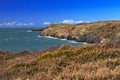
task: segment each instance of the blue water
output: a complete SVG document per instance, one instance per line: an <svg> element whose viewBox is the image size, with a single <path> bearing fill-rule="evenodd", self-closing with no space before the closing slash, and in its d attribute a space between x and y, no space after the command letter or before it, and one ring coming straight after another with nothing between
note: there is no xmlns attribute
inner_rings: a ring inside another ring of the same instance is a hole
<svg viewBox="0 0 120 80"><path fill-rule="evenodd" d="M63 44L68 44L77 46L75 45L79 45L83 44L82 42L78 43L79 42L69 41L71 40L60 39L49 37L44 37L40 36L40 32L32 32L31 29L27 28L3 28L5 29L0 29L0 51L8 51L15 52L23 50L30 50L28 51L41 50L46 49L50 47L59 46Z"/></svg>

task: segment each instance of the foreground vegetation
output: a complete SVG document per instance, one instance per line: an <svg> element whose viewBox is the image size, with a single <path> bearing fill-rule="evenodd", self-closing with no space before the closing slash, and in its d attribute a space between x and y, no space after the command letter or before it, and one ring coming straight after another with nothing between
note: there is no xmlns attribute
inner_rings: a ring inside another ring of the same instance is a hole
<svg viewBox="0 0 120 80"><path fill-rule="evenodd" d="M73 39L76 35L74 36L76 30L79 36L79 40L87 41L90 43L97 43L95 44L88 44L80 46L76 46L64 45L57 47L50 48L46 50L30 52L28 51L22 51L14 54L9 52L0 52L0 80L120 80L120 26L119 21L114 21L116 22L99 22L86 24L82 24L74 25L78 27L74 27L73 25L61 24L53 24L44 30L43 31L43 35L48 36L53 36L57 35L58 37L59 32L62 33L61 31L65 29L68 30L68 29L73 31L69 32L73 35L73 37L69 36L69 39ZM63 35L59 37L64 38L65 38L65 34L64 37ZM52 31L52 33L47 34L49 33L48 32ZM89 37L87 37L91 35L93 36ZM67 37L68 39L68 34Z"/></svg>
<svg viewBox="0 0 120 80"><path fill-rule="evenodd" d="M30 53L26 51L21 52L16 55L16 54L5 53L5 52L0 54L0 79L3 80L120 80L120 48L107 48L101 44L96 44L98 45L90 45L78 46L74 47L69 45L63 45L55 50L47 51L44 52L40 54L39 55L40 51L36 52ZM24 52L24 56L23 54Z"/></svg>

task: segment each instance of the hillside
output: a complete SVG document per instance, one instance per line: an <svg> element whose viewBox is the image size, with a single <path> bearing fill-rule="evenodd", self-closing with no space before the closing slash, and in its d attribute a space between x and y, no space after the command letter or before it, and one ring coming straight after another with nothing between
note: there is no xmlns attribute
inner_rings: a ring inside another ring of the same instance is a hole
<svg viewBox="0 0 120 80"><path fill-rule="evenodd" d="M104 41L107 40L112 40L116 41L120 40L120 21L106 21L102 22L97 22L82 24L73 25L61 24L52 24L47 27L47 28L42 31L42 36L49 36L61 38L67 38L65 39L75 40L81 42L95 43L99 43Z"/></svg>
<svg viewBox="0 0 120 80"><path fill-rule="evenodd" d="M17 53L18 54L14 55L10 53L0 53L0 80L54 80L52 79L57 80L120 80L120 48L103 48L102 46L98 45L89 45L79 46L75 47L67 45L64 45L53 51L52 52L48 51L44 52L36 52L38 53L34 52L30 53L26 51Z"/></svg>
<svg viewBox="0 0 120 80"><path fill-rule="evenodd" d="M61 38L65 38L80 41L91 43L97 43L95 44L88 44L80 46L63 45L58 47L55 47L40 51L28 52L30 51L21 51L14 54L10 52L0 52L0 80L120 80L120 21L109 21L105 22L99 22L83 24L72 25L66 24L52 24L50 25L42 31L42 35L45 36L51 36Z"/></svg>

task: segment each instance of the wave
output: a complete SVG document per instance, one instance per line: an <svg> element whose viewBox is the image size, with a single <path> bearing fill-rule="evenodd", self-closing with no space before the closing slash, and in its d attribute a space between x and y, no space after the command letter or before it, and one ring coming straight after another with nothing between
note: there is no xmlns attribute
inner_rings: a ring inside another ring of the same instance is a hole
<svg viewBox="0 0 120 80"><path fill-rule="evenodd" d="M84 45L88 43L86 42L83 43Z"/></svg>
<svg viewBox="0 0 120 80"><path fill-rule="evenodd" d="M78 42L69 40L69 43L80 43Z"/></svg>
<svg viewBox="0 0 120 80"><path fill-rule="evenodd" d="M75 41L64 39L57 38L55 37L47 36L43 36L37 35L39 36L36 36L41 38L42 37L52 39L58 39L64 41L69 41L69 43L80 43Z"/></svg>
<svg viewBox="0 0 120 80"><path fill-rule="evenodd" d="M41 38L43 36L38 35L37 37Z"/></svg>
<svg viewBox="0 0 120 80"><path fill-rule="evenodd" d="M18 39L16 38L11 37L8 39L13 40Z"/></svg>
<svg viewBox="0 0 120 80"><path fill-rule="evenodd" d="M9 37L11 38L5 39L4 38L5 41L12 40L16 40L18 38Z"/></svg>
<svg viewBox="0 0 120 80"><path fill-rule="evenodd" d="M68 39L61 39L59 40L65 41Z"/></svg>
<svg viewBox="0 0 120 80"><path fill-rule="evenodd" d="M48 36L45 37L48 38L53 39L57 39L59 38Z"/></svg>
<svg viewBox="0 0 120 80"><path fill-rule="evenodd" d="M40 37L52 39L57 39L59 38L48 36L42 36L38 35L37 37L39 37L42 38Z"/></svg>
<svg viewBox="0 0 120 80"><path fill-rule="evenodd" d="M31 30L27 30L26 32L33 32Z"/></svg>

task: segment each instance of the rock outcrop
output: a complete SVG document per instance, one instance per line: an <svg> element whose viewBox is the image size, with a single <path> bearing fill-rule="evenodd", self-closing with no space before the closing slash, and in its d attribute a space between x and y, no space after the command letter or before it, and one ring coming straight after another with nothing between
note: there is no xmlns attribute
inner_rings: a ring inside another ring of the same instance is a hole
<svg viewBox="0 0 120 80"><path fill-rule="evenodd" d="M42 31L46 28L35 28L33 29L31 30L33 31Z"/></svg>

